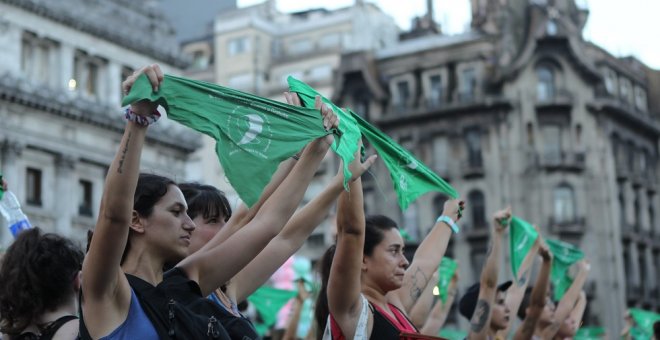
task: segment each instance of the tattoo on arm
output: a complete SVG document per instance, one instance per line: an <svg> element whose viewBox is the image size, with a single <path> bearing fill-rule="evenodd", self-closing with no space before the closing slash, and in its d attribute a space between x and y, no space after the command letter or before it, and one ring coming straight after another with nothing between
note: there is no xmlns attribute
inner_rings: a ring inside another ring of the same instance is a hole
<svg viewBox="0 0 660 340"><path fill-rule="evenodd" d="M413 301L416 301L421 295L425 287L428 282L428 279L422 270L418 266L412 278L412 285L410 291L410 296Z"/></svg>
<svg viewBox="0 0 660 340"><path fill-rule="evenodd" d="M124 147L121 151L121 158L120 158L118 167L117 172L120 174L124 173L123 172L123 164L128 150L128 146L130 142L131 137L131 133L129 132L127 136L126 143Z"/></svg>
<svg viewBox="0 0 660 340"><path fill-rule="evenodd" d="M478 333L482 331L490 315L490 304L485 300L481 299L477 302L474 313L472 317L470 326L472 332Z"/></svg>
<svg viewBox="0 0 660 340"><path fill-rule="evenodd" d="M524 272L521 276L517 283L518 286L523 286L527 281L527 272Z"/></svg>

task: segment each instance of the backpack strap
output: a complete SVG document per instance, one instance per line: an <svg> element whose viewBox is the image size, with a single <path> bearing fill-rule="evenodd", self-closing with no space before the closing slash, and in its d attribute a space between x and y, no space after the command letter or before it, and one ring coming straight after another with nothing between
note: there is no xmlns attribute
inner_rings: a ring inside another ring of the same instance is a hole
<svg viewBox="0 0 660 340"><path fill-rule="evenodd" d="M168 305L163 305L163 301L168 301L167 297L161 294L158 289L147 282L135 276L129 274L125 274L131 288L134 292L142 308L154 327L160 339L167 339L171 338L170 331L167 327L169 323L167 315L163 315L164 311L168 311Z"/></svg>

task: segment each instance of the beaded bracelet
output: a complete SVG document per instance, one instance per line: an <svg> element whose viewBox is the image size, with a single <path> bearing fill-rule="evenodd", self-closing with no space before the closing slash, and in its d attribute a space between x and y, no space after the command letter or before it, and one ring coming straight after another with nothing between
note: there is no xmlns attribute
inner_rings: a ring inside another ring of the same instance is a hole
<svg viewBox="0 0 660 340"><path fill-rule="evenodd" d="M139 115L132 111L129 106L125 111L125 118L129 121L131 121L139 125L143 126L147 126L156 122L160 118L161 114L156 109L151 115L147 116Z"/></svg>

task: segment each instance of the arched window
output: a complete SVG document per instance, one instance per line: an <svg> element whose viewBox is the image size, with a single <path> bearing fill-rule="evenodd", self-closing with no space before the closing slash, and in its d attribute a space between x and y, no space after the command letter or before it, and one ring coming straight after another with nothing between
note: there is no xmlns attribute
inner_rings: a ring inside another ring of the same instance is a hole
<svg viewBox="0 0 660 340"><path fill-rule="evenodd" d="M476 229L487 228L486 212L485 205L485 199L484 195L481 191L475 190L470 192L468 196L468 205L470 208L473 228Z"/></svg>
<svg viewBox="0 0 660 340"><path fill-rule="evenodd" d="M575 200L574 191L572 187L567 184L561 184L554 189L554 196L553 200L554 204L554 220L558 223L562 223L571 222L575 220Z"/></svg>
<svg viewBox="0 0 660 340"><path fill-rule="evenodd" d="M536 72L538 80L537 87L537 99L540 101L551 101L555 94L555 77L553 69L547 65L542 65L536 68Z"/></svg>

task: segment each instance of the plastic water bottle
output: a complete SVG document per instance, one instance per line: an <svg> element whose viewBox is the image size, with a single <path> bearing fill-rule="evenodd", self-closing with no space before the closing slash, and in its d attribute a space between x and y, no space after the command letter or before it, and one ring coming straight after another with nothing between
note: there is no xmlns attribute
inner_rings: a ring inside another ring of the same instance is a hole
<svg viewBox="0 0 660 340"><path fill-rule="evenodd" d="M0 202L0 213L8 223L8 227L15 238L21 231L32 227L26 215L22 211L19 201L13 193L9 191L5 191Z"/></svg>

